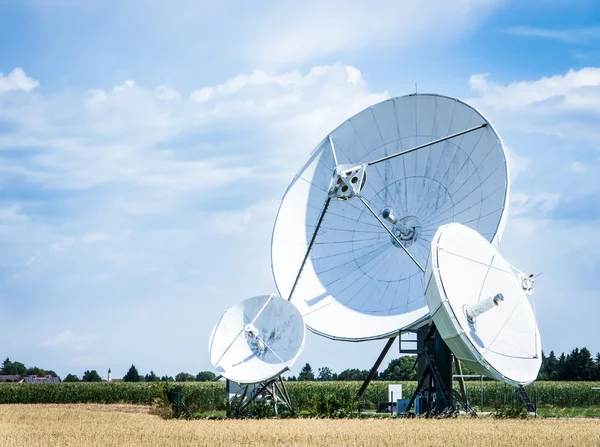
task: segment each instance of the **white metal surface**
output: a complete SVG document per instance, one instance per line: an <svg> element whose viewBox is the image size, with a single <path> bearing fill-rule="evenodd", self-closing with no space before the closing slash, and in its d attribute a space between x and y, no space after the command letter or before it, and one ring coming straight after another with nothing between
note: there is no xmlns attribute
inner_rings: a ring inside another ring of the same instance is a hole
<svg viewBox="0 0 600 447"><path fill-rule="evenodd" d="M218 322L213 330L209 343L209 351L212 363L217 372L229 380L244 384L261 383L273 378L290 369L304 347L305 335L305 327L302 316L296 307L290 302L274 295L266 295L249 298L227 310Z"/></svg>
<svg viewBox="0 0 600 447"><path fill-rule="evenodd" d="M279 293L296 304L312 332L334 339L360 341L388 337L428 317L421 266L425 266L429 256L431 239L440 225L456 221L478 230L488 241L497 243L504 228L509 186L506 156L500 139L491 125L477 110L458 100L440 95L421 94L394 98L375 105L350 118L323 139L288 187L279 210L272 235L272 269ZM338 181L337 173L344 166L364 166L364 186L361 178L357 189L338 192L335 188ZM389 208L398 224L379 218L385 208ZM432 144L427 144L453 135L457 136ZM411 151L403 155L393 156L404 151Z"/></svg>
<svg viewBox="0 0 600 447"><path fill-rule="evenodd" d="M425 277L427 281L426 294L432 318L440 334L448 346L457 357L477 372L513 385L526 385L536 379L541 365L541 344L535 316L522 283L521 277L489 242L475 231L456 222L439 228L431 244L431 257L427 267ZM474 323L470 323L466 310L500 293L504 299L484 312L478 315Z"/></svg>

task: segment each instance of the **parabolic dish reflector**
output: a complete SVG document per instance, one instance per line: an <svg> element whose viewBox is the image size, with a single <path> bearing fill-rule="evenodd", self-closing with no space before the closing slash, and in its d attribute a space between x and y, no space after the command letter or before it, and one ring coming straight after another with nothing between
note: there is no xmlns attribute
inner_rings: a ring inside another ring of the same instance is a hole
<svg viewBox="0 0 600 447"><path fill-rule="evenodd" d="M273 378L290 369L304 347L305 335L305 327L302 316L296 307L290 302L274 295L266 295L249 298L227 310L218 322L213 330L209 343L209 350L212 364L218 373L228 379L241 384L261 383Z"/></svg>
<svg viewBox="0 0 600 447"><path fill-rule="evenodd" d="M431 241L438 227L450 222L460 222L480 232L487 241L496 243L502 234L509 189L506 156L500 139L490 123L474 108L456 99L432 94L417 94L391 99L372 106L349 119L324 138L294 178L284 195L274 227L272 239L272 268L279 293L294 302L304 317L306 325L315 333L334 339L359 341L388 337L429 317L424 293L423 270L428 261Z"/></svg>
<svg viewBox="0 0 600 447"><path fill-rule="evenodd" d="M470 228L455 223L441 227L435 235L431 247L431 258L426 274L428 282L426 294L432 317L438 331L455 356L477 372L516 386L529 384L536 379L541 365L541 343L535 316L528 298L531 287L530 279L514 269L486 239ZM484 307L483 312L470 320L477 306Z"/></svg>

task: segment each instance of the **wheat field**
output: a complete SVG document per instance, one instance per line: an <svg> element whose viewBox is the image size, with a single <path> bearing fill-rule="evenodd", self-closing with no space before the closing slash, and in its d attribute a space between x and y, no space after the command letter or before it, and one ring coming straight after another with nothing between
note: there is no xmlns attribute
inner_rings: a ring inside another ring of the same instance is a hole
<svg viewBox="0 0 600 447"><path fill-rule="evenodd" d="M0 405L0 447L53 447L120 446L124 447L237 446L322 446L330 447L345 446L421 446L436 447L469 446L488 447L495 446L518 447L541 446L545 447L588 446L600 446L600 421L580 419L495 420L491 419L416 420L368 419L325 420L321 419L258 420L164 420L148 413L148 407L121 405Z"/></svg>

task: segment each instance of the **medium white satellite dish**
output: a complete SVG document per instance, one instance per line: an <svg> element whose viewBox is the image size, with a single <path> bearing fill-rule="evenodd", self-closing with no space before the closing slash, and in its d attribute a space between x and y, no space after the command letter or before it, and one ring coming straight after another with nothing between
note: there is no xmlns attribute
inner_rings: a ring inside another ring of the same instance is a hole
<svg viewBox="0 0 600 447"><path fill-rule="evenodd" d="M424 294L423 272L429 256L431 240L439 226L451 222L460 222L478 231L489 242L497 243L504 228L509 186L506 157L501 140L489 122L474 108L456 99L432 94L417 94L391 99L370 107L349 119L324 138L292 181L283 198L274 227L272 239L272 269L279 293L297 305L309 329L320 335L338 340L359 341L389 337L426 320L429 314Z"/></svg>
<svg viewBox="0 0 600 447"><path fill-rule="evenodd" d="M289 370L303 349L305 340L305 327L302 316L294 304L275 295L264 295L246 299L226 311L214 328L209 343L211 361L216 371L225 378L241 384L253 384L266 382Z"/></svg>
<svg viewBox="0 0 600 447"><path fill-rule="evenodd" d="M477 372L515 386L522 386L533 382L537 377L542 361L540 337L534 313L528 298L532 291L533 279L515 270L485 238L472 229L456 223L441 226L434 236L431 246L431 256L426 273L427 285L426 294L433 321L442 338L455 356Z"/></svg>

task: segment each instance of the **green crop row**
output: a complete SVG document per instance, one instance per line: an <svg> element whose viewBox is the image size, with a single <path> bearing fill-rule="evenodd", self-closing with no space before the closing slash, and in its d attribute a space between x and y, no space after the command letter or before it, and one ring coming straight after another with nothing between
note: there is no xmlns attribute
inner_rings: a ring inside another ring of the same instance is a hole
<svg viewBox="0 0 600 447"><path fill-rule="evenodd" d="M128 403L150 405L160 394L161 383L69 383L49 384L3 383L0 386L0 404L17 403ZM600 391L592 391L593 387L600 387L600 383L584 382L537 382L526 388L532 400L541 406L570 407L600 406ZM334 394L339 400L349 402L353 400L362 382L287 382L287 386L290 397L296 409L308 411L316 398ZM202 407L208 410L221 410L225 408L225 382L184 382L167 384L171 392L180 392L183 400L191 396L202 403ZM469 403L473 406L493 407L497 404L510 403L516 398L512 388L498 382L488 381L471 381L466 383ZM371 382L364 395L361 404L362 408L377 408L378 404L388 400L388 382ZM415 389L416 382L400 382L403 386L403 397L408 398Z"/></svg>
<svg viewBox="0 0 600 447"><path fill-rule="evenodd" d="M600 406L600 390L592 390L592 388L600 388L600 383L594 382L536 382L526 388L531 400L538 405L544 405L560 407L575 407ZM487 408L510 403L517 399L513 388L496 381L466 381L466 387L469 403L473 406ZM361 382L293 382L288 385L290 397L299 409L307 406L315 394L322 393L336 393L342 396L354 397L360 386ZM364 394L362 404L363 408L376 408L378 404L388 400L388 386L391 382L376 382L371 383ZM403 384L403 398L409 398L416 386L416 382L397 382ZM454 382L454 386L458 391L458 383Z"/></svg>
<svg viewBox="0 0 600 447"><path fill-rule="evenodd" d="M62 383L57 384L43 383L0 383L0 404L19 403L33 404L38 403L100 403L104 404L119 403L125 403L149 405L160 395L160 386L165 382L141 383ZM169 384L172 389L180 390L183 398L196 391L198 398L216 407L223 407L222 402L225 398L225 385L221 382L184 382L186 383Z"/></svg>

